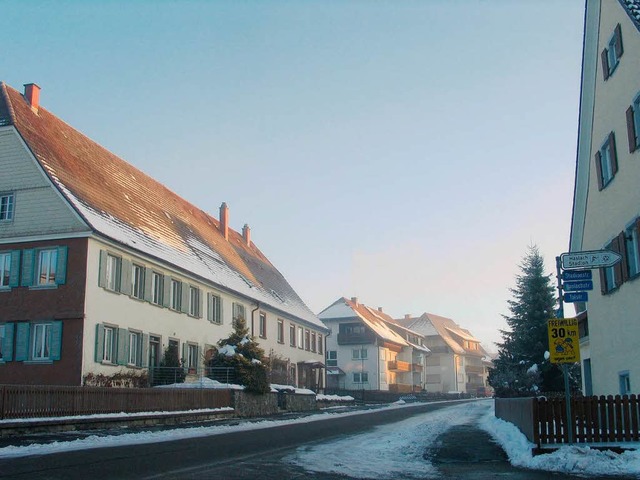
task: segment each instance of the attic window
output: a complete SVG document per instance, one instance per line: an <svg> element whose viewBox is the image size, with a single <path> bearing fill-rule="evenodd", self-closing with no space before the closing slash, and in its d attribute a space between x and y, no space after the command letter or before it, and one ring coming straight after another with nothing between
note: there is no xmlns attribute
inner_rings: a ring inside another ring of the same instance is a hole
<svg viewBox="0 0 640 480"><path fill-rule="evenodd" d="M273 295L283 303L286 303L284 299L274 290L272 288L271 292Z"/></svg>
<svg viewBox="0 0 640 480"><path fill-rule="evenodd" d="M10 221L13 219L14 205L14 193L6 193L4 194L0 194L0 221Z"/></svg>

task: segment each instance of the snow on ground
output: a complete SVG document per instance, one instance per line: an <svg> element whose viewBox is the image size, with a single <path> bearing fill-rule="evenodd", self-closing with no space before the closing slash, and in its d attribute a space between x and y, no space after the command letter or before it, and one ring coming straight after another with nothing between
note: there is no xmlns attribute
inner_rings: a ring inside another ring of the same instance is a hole
<svg viewBox="0 0 640 480"><path fill-rule="evenodd" d="M369 478L392 479L401 475L406 478L438 478L438 471L422 456L439 435L454 425L475 423L490 434L505 450L513 465L530 469L570 473L593 477L606 474L640 478L640 450L629 451L622 454L596 450L582 446L563 446L555 452L533 457L531 451L534 447L514 425L496 418L493 413L493 401L488 399L470 403L465 403L418 415L397 423L379 426L371 431L328 442L304 445L289 455L285 460L309 471L340 474L355 478ZM224 434L237 431L269 428L275 426L324 420L341 416L365 414L371 411L325 413L285 420L244 421L236 425L220 425L203 427L177 428L163 431L134 433L109 436L91 436L73 441L0 448L0 458L17 457L114 446L153 443ZM400 402L382 408L407 408L417 404L404 405Z"/></svg>

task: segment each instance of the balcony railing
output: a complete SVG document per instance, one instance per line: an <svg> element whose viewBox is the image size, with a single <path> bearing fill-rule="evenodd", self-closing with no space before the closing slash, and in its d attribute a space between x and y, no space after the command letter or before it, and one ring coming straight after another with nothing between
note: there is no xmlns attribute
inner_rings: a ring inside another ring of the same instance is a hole
<svg viewBox="0 0 640 480"><path fill-rule="evenodd" d="M411 371L411 364L407 362L399 361L389 361L388 364L388 370L392 371L403 372L407 372Z"/></svg>
<svg viewBox="0 0 640 480"><path fill-rule="evenodd" d="M375 335L371 332L366 332L362 333L338 333L337 341L339 345L369 344L375 343Z"/></svg>

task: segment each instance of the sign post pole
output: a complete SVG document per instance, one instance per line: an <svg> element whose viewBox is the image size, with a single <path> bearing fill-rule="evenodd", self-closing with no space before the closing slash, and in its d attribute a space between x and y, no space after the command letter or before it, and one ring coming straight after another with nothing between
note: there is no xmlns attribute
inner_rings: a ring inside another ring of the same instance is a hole
<svg viewBox="0 0 640 480"><path fill-rule="evenodd" d="M574 443L573 437L574 423L572 417L571 402L568 367L567 363L563 363L562 368L564 380L566 411L568 438L569 446ZM557 318L564 318L563 298L562 275L561 269L562 265L561 257L557 255L556 260L558 299L559 304L557 312L558 313Z"/></svg>

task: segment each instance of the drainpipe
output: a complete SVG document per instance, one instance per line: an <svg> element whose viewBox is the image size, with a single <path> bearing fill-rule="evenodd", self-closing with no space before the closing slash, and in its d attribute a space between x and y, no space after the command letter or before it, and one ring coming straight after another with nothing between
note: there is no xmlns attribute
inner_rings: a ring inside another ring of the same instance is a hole
<svg viewBox="0 0 640 480"><path fill-rule="evenodd" d="M256 311L259 310L260 306L260 302L257 302L256 304L256 308L252 310L251 315L251 336L254 337L254 316Z"/></svg>

